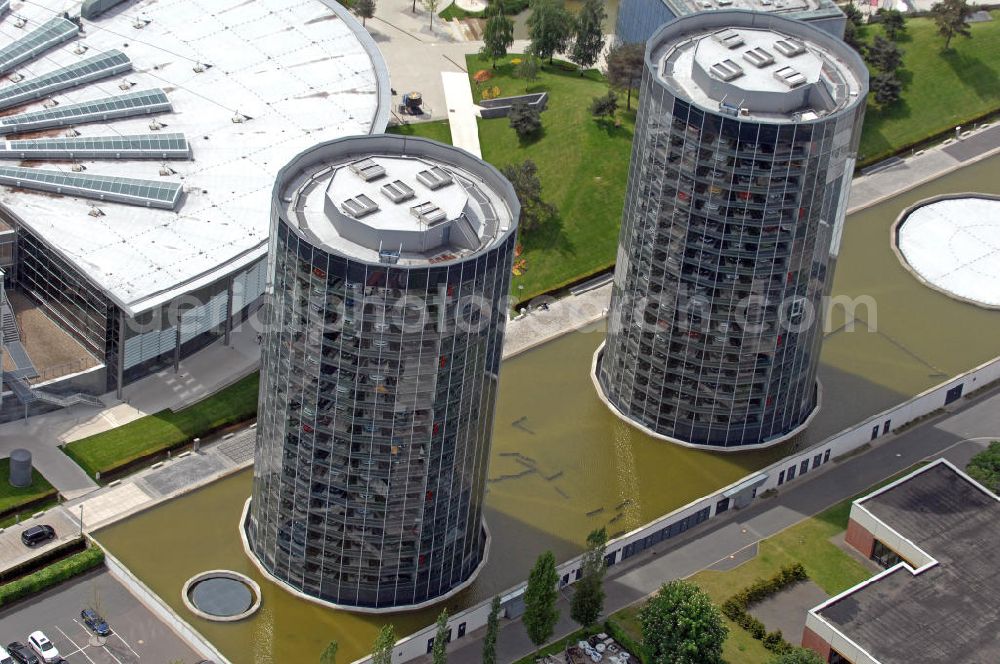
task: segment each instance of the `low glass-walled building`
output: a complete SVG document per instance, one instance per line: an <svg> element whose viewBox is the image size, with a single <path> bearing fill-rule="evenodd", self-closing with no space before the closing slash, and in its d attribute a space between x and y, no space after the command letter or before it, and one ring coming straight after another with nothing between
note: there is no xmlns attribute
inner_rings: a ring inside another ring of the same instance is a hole
<svg viewBox="0 0 1000 664"><path fill-rule="evenodd" d="M412 608L453 593L470 582L485 561L489 537L483 521L483 502L519 205L510 184L494 168L463 151L427 140L384 135L344 139L322 144L296 158L279 175L274 194L269 279L273 284L264 336L254 487L245 528L250 553L266 573L300 593L338 606L368 610Z"/></svg>
<svg viewBox="0 0 1000 664"><path fill-rule="evenodd" d="M776 444L802 428L819 404L816 377L822 333L822 299L831 285L868 89L868 73L858 54L839 40L802 22L767 14L735 11L694 14L665 25L648 43L605 345L598 353L596 375L600 393L617 414L655 436L689 445L728 449Z"/></svg>

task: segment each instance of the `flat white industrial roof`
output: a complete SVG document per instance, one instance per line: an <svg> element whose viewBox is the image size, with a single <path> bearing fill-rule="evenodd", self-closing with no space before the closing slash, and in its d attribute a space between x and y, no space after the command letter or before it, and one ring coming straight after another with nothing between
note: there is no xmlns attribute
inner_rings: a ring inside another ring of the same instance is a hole
<svg viewBox="0 0 1000 664"><path fill-rule="evenodd" d="M192 160L170 159L164 176L162 160L81 160L85 175L121 176L182 185L184 192L176 210L156 209L20 189L0 188L0 203L129 312L140 312L210 282L265 255L269 227L271 192L276 172L299 152L317 143L343 136L383 131L387 119L389 95L386 67L372 40L335 0L213 0L204 4L182 0L141 0L122 4L92 21L84 20L81 35L15 68L27 80L111 49L119 49L133 61L133 71L50 95L60 106L150 89L162 88L172 105L172 112L75 126L83 137L150 134L153 118L163 125L162 133L184 133L191 147ZM0 47L10 44L64 11L79 17L80 0L15 1L0 23ZM70 173L72 163L30 162L31 167ZM65 137L64 127L6 138ZM2 116L45 109L40 100L4 111ZM91 216L92 204L100 208L104 216ZM24 27L16 27L17 16L28 20Z"/></svg>
<svg viewBox="0 0 1000 664"><path fill-rule="evenodd" d="M900 251L911 269L932 287L963 299L990 307L1000 307L1000 199L970 197L941 200L919 206L909 213L898 228L896 241Z"/></svg>

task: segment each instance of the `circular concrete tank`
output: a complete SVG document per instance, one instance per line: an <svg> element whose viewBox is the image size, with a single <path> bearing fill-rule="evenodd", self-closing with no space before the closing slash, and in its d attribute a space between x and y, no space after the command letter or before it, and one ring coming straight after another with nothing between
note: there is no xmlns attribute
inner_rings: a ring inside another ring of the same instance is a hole
<svg viewBox="0 0 1000 664"><path fill-rule="evenodd" d="M16 449L11 452L10 459L10 470L9 481L12 486L17 487L26 487L30 485L32 481L32 459L30 451L23 449Z"/></svg>

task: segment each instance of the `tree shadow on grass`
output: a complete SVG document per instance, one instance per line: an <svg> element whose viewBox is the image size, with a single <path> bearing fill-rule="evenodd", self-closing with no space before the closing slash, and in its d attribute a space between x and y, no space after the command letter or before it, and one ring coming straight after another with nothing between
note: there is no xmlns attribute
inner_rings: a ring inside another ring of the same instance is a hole
<svg viewBox="0 0 1000 664"><path fill-rule="evenodd" d="M546 131L545 127L543 124L539 129L532 133L524 136L518 135L518 139L519 147L525 148L535 144L545 137ZM516 132L512 127L511 130Z"/></svg>
<svg viewBox="0 0 1000 664"><path fill-rule="evenodd" d="M563 220L560 213L557 209L537 226L529 230L522 229L519 233L519 238L526 251L538 250L548 252L554 251L564 255L576 255L575 244L565 231Z"/></svg>
<svg viewBox="0 0 1000 664"><path fill-rule="evenodd" d="M941 53L941 58L949 64L957 78L974 91L979 99L988 99L996 96L1000 86L1000 78L995 71L985 64L978 58L965 55L951 49Z"/></svg>
<svg viewBox="0 0 1000 664"><path fill-rule="evenodd" d="M622 123L616 124L615 120L606 117L596 119L595 122L610 138L624 138L631 141L633 136L633 130Z"/></svg>

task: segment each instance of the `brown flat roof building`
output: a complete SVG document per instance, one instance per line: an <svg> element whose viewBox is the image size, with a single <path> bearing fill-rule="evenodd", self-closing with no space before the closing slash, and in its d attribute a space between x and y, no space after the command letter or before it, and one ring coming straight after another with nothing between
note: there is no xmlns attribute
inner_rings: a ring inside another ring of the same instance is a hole
<svg viewBox="0 0 1000 664"><path fill-rule="evenodd" d="M952 664L994 664L1000 661L1000 605L996 599L1000 594L1000 499L943 458L854 502L846 536L847 543L885 567L885 571L814 608L808 614L802 644L820 653L825 661L858 664L912 664L948 662Z"/></svg>

